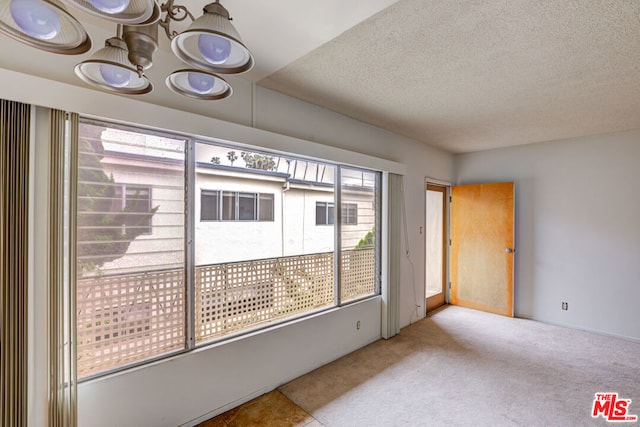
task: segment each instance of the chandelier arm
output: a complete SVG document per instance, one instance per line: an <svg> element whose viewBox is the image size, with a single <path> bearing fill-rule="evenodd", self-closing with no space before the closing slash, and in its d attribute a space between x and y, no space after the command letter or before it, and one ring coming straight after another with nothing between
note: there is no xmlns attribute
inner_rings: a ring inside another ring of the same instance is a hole
<svg viewBox="0 0 640 427"><path fill-rule="evenodd" d="M164 18L157 23L164 29L167 36L170 40L174 38L179 33L175 31L171 31L170 27L171 21L181 22L188 18L194 21L195 19L194 15L190 12L186 6L178 5L174 5L174 0L168 0L167 2L161 5L161 11L166 14Z"/></svg>
<svg viewBox="0 0 640 427"><path fill-rule="evenodd" d="M166 18L165 16L165 19L158 21L158 25L163 28L165 32L168 39L171 40L176 36L179 34L175 31L171 31L170 28L170 20L168 16L168 14Z"/></svg>
<svg viewBox="0 0 640 427"><path fill-rule="evenodd" d="M215 73L236 74L248 71L252 68L254 59L242 42L236 29L229 22L231 18L228 11L216 0L204 7L202 16L196 19L186 6L174 4L177 0L143 0L153 3L152 15L143 22L117 22L116 37L105 40L105 48L98 51L88 60L82 62L75 67L76 75L85 82L103 90L122 94L137 95L151 92L153 85L145 74L145 70L152 66L152 54L158 47L158 30L162 27L171 43L172 52L185 63L192 64L193 68L176 71L167 78L166 83L169 88L179 94L198 99L207 100L224 99L232 95L232 87ZM181 22L189 18L193 24L180 33L171 29L172 21ZM90 48L90 42L82 46L83 52ZM198 43L193 42L193 37L198 37ZM50 2L59 0L38 0Z"/></svg>

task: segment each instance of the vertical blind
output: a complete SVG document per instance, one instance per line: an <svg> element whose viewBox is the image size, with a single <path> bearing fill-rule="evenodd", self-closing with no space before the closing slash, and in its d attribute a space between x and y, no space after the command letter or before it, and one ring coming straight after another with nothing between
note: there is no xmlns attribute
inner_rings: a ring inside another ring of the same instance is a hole
<svg viewBox="0 0 640 427"><path fill-rule="evenodd" d="M28 293L28 212L30 129L30 106L12 101L0 100L0 280L0 304L2 320L0 326L0 404L2 411L0 418L0 425L20 427L27 425L27 359L28 355L27 338L28 319L27 315Z"/></svg>
<svg viewBox="0 0 640 427"><path fill-rule="evenodd" d="M383 295L383 305L384 309L382 334L383 338L387 339L392 337L399 333L400 329L399 318L399 293L401 277L400 256L402 249L401 237L403 233L402 225L404 205L403 176L390 173L388 180L388 210L389 234L391 237L388 243L389 267L387 291Z"/></svg>

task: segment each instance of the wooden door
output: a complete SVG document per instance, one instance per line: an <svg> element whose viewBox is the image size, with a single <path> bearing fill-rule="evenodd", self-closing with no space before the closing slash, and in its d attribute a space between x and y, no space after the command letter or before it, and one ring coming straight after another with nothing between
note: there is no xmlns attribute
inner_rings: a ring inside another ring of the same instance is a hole
<svg viewBox="0 0 640 427"><path fill-rule="evenodd" d="M514 221L514 183L499 183L457 186L452 187L451 196L451 303L502 315L513 316Z"/></svg>

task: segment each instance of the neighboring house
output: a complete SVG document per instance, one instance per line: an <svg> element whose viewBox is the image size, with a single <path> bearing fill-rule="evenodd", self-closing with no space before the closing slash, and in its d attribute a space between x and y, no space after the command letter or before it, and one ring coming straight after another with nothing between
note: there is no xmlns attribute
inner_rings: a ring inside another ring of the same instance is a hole
<svg viewBox="0 0 640 427"><path fill-rule="evenodd" d="M108 128L102 135L102 144L104 148L104 156L101 161L105 173L112 178L116 187L116 196L120 195L120 200L113 200L112 213L125 209L131 212L127 215L148 214L153 208L157 207L155 214L144 222L145 231L131 242L125 255L111 262L105 263L99 270L106 274L140 270L155 266L159 268L178 268L184 265L184 249L182 241L182 235L184 228L184 145L182 141L165 138L153 137L153 144L157 145L159 140L165 140L165 149L144 148L147 136Z"/></svg>
<svg viewBox="0 0 640 427"><path fill-rule="evenodd" d="M193 202L196 266L334 251L335 242L335 167L308 160L278 158L268 170L251 167L241 159L234 160L234 165L197 160ZM146 136L108 128L101 136L105 151L101 161L106 174L113 177L119 200L114 200L113 210L127 209L146 214L157 207L156 211L148 221L148 230L132 241L125 255L100 267L102 273L134 271L140 267L174 268L181 267L184 261L184 249L181 239L185 220L182 211L184 196L183 141L166 139L166 150L141 149L145 141L127 142L127 138L142 138ZM350 175L341 177L343 186L341 244L343 250L352 250L374 226L375 200L372 183L365 179L366 172L350 171ZM203 143L197 143L197 159L211 159L211 154L223 154L217 158L226 159L227 148ZM153 137L156 145L159 138Z"/></svg>
<svg viewBox="0 0 640 427"><path fill-rule="evenodd" d="M293 179L285 173L202 163L198 163L195 196L196 265L327 252L334 250L334 232L333 228L335 211L333 183ZM344 250L353 249L374 225L373 217L372 190L362 186L350 189L348 199L342 201L342 213L344 220L342 246Z"/></svg>

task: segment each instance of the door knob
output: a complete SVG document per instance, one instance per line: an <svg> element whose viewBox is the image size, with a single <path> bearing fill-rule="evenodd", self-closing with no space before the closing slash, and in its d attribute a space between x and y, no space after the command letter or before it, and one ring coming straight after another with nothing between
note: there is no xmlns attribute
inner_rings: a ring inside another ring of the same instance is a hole
<svg viewBox="0 0 640 427"><path fill-rule="evenodd" d="M505 251L507 253L512 253L516 251L512 248L506 248Z"/></svg>

